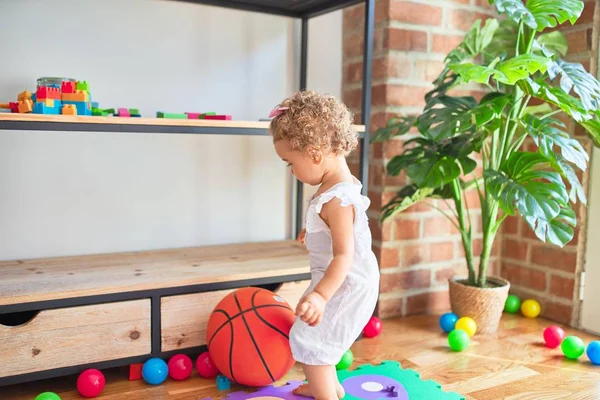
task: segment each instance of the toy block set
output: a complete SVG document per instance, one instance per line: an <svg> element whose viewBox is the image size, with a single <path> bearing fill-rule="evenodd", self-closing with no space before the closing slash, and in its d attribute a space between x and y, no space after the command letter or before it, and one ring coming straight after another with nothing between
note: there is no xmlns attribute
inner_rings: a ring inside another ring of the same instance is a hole
<svg viewBox="0 0 600 400"><path fill-rule="evenodd" d="M92 98L87 81L78 81L68 78L39 78L35 94L25 91L19 94L16 102L0 103L0 112L17 113L49 114L54 115L102 116L106 117L110 116L124 118L141 117L139 110L132 108L116 108L100 109L98 102L92 102ZM160 111L156 113L156 118L174 119L232 120L232 116L213 112L199 112L169 113Z"/></svg>

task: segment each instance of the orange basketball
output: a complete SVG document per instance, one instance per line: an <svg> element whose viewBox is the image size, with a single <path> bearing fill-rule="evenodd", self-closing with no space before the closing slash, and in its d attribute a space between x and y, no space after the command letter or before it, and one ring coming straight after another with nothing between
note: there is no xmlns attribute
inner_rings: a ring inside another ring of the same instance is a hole
<svg viewBox="0 0 600 400"><path fill-rule="evenodd" d="M289 333L295 318L293 310L285 300L271 291L254 287L237 289L223 298L217 305L209 318L207 330L207 345L210 356L218 370L232 381L247 386L266 386L282 378L292 367L294 363L289 343Z"/></svg>

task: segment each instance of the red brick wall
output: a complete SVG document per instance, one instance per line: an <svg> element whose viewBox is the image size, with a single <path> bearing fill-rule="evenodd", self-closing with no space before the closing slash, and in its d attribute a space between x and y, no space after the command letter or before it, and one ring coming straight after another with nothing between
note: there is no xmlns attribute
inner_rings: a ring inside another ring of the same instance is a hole
<svg viewBox="0 0 600 400"><path fill-rule="evenodd" d="M382 274L380 299L378 311L381 317L448 310L447 279L454 274L467 275L459 234L439 212L425 205L418 205L382 225L379 222L379 210L403 184L403 177L386 177L384 165L402 150L403 140L395 140L388 143L371 145L370 164L369 195L372 202L370 216L376 254L379 260ZM376 4L373 69L372 122L374 129L383 125L393 116L420 112L424 104L423 96L433 87L431 83L442 71L444 58L460 41L475 19L485 19L493 12L485 0L439 0L435 2L424 0L378 0ZM360 122L364 8L361 4L344 12L344 49L343 100L357 115ZM480 208L475 196L470 196L469 203L474 220L480 219ZM481 232L475 244L475 251L481 252ZM494 256L492 264L498 271L499 265Z"/></svg>
<svg viewBox="0 0 600 400"><path fill-rule="evenodd" d="M375 251L380 263L382 278L378 313L382 317L448 310L447 279L454 274L467 275L459 235L440 213L422 204L402 213L393 220L382 225L379 221L381 208L404 183L403 178L385 176L385 164L402 150L403 140L394 140L384 144L373 144L370 149L369 196L372 202L370 215ZM382 126L393 116L419 113L422 109L424 94L433 87L430 82L441 72L445 55L457 45L474 20L486 18L494 13L487 0L377 0L376 5L376 20L374 40L372 118L373 129ZM577 326L579 273L582 269L585 238L585 208L579 205L575 208L579 218L576 238L563 249L541 243L520 219L507 219L502 233L497 239L490 273L500 273L511 281L513 292L523 297L534 297L542 303L544 316ZM356 114L360 123L364 7L360 5L344 10L343 85L343 99ZM587 1L583 15L575 27L563 28L570 45L569 60L580 62L595 75L598 52L598 26L599 0ZM480 208L475 196L469 202L474 221L480 221ZM474 248L476 256L481 250L481 235L479 231ZM589 150L591 143L582 139ZM587 188L587 175L582 180ZM498 250L502 248L502 261Z"/></svg>
<svg viewBox="0 0 600 400"><path fill-rule="evenodd" d="M543 316L562 323L579 326L579 284L584 261L586 234L586 207L579 202L574 208L578 217L576 230L574 239L562 249L539 241L528 226L520 219L510 218L505 221L503 241L502 275L511 281L513 288L512 292L522 297L536 298L541 303ZM582 15L575 26L565 24L561 28L568 41L569 49L567 60L580 63L595 76L597 71L600 6L598 0L586 1ZM591 143L582 130L570 125L587 149L591 154ZM582 182L587 191L589 180L586 172L583 176Z"/></svg>

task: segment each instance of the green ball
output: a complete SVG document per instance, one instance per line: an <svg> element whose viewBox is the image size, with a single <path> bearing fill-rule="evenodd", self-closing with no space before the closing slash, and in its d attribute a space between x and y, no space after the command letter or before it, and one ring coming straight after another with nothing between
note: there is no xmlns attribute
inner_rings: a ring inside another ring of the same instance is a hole
<svg viewBox="0 0 600 400"><path fill-rule="evenodd" d="M568 336L563 340L561 344L561 348L563 353L567 358L575 360L584 354L585 349L585 345L582 339L576 336Z"/></svg>
<svg viewBox="0 0 600 400"><path fill-rule="evenodd" d="M61 400L60 396L53 392L44 392L35 397L35 400Z"/></svg>
<svg viewBox="0 0 600 400"><path fill-rule="evenodd" d="M459 329L455 329L449 333L448 337L448 341L450 348L454 351L458 352L462 351L467 348L470 342L470 338L467 332L463 330Z"/></svg>
<svg viewBox="0 0 600 400"><path fill-rule="evenodd" d="M516 295L512 294L507 297L505 304L504 309L505 312L514 314L518 312L519 311L521 306L521 301Z"/></svg>
<svg viewBox="0 0 600 400"><path fill-rule="evenodd" d="M342 357L340 361L336 366L336 370L343 370L348 368L352 365L353 361L353 354L352 352L349 348Z"/></svg>

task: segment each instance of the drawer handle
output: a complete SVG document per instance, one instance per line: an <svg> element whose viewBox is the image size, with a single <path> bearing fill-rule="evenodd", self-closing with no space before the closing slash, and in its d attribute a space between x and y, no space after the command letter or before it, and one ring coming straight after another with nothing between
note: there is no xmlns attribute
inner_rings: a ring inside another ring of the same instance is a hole
<svg viewBox="0 0 600 400"><path fill-rule="evenodd" d="M40 312L40 310L30 310L32 311L14 312L15 313L0 314L0 325L7 327L15 327L24 325L28 323L34 319Z"/></svg>

